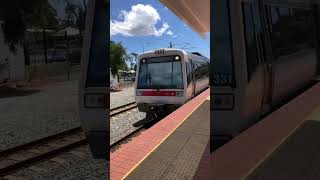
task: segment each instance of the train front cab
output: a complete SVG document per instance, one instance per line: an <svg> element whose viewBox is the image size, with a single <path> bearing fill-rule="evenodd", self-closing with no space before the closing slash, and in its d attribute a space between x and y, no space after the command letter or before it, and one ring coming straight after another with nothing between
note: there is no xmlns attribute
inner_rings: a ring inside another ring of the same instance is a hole
<svg viewBox="0 0 320 180"><path fill-rule="evenodd" d="M211 76L210 80L212 101L211 108L211 140L229 139L235 136L259 120L261 116L268 113L276 106L289 96L305 86L319 73L319 16L318 5L303 1L292 3L290 1L256 0L215 0L211 2L211 28L213 33L211 45L212 50L213 63L211 63Z"/></svg>
<svg viewBox="0 0 320 180"><path fill-rule="evenodd" d="M192 92L187 89L186 82L187 80L184 75L186 67L185 69L186 64L184 62L186 58L186 54L182 51L174 49L162 49L142 54L139 57L136 76L135 91L136 102L140 111L145 112L149 115L151 113L166 114L166 112L172 111L181 105L185 102L185 97ZM163 76L170 74L175 81L171 84L168 82L170 78L165 77ZM148 76L144 71L148 70L145 68L150 68ZM152 80L150 79L154 79L155 84L151 84ZM162 70L161 69L157 70L156 68L167 68ZM173 64L169 64L170 61ZM167 71L166 73L163 71Z"/></svg>
<svg viewBox="0 0 320 180"><path fill-rule="evenodd" d="M109 19L107 12L107 8L109 8L109 1L103 0L90 0L88 6L88 10L86 20L86 27L82 51L81 70L79 84L79 112L82 128L87 138L92 154L94 158L105 159L109 159L109 116L109 73L108 68L109 48L107 47L108 43L109 30L106 19Z"/></svg>

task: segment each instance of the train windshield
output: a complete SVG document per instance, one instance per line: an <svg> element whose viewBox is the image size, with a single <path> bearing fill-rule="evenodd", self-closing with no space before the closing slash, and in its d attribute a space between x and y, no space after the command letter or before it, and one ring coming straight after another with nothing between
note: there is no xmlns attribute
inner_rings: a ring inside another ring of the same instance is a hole
<svg viewBox="0 0 320 180"><path fill-rule="evenodd" d="M143 59L140 61L140 65L139 72L137 88L140 89L183 89L182 66L181 60L175 60L174 56L170 57L163 57L149 58Z"/></svg>
<svg viewBox="0 0 320 180"><path fill-rule="evenodd" d="M231 34L230 25L229 0L215 0L211 2L214 3L212 12L212 16L213 20L212 20L214 28L213 29L213 42L211 42L213 50L213 61L212 65L213 73L213 80L212 82L213 86L234 86L233 56L232 49Z"/></svg>

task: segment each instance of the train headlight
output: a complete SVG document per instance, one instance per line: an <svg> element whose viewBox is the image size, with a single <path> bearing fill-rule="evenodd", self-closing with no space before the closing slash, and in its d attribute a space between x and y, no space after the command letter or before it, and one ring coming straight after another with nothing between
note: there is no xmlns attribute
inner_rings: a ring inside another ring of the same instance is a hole
<svg viewBox="0 0 320 180"><path fill-rule="evenodd" d="M232 94L214 94L213 97L213 101L210 102L214 103L210 106L213 107L213 110L232 110L234 107L234 95Z"/></svg>
<svg viewBox="0 0 320 180"><path fill-rule="evenodd" d="M143 95L143 91L136 91L136 96L142 96Z"/></svg>
<svg viewBox="0 0 320 180"><path fill-rule="evenodd" d="M180 56L175 56L175 60L180 60Z"/></svg>
<svg viewBox="0 0 320 180"><path fill-rule="evenodd" d="M176 96L181 97L184 95L183 92L184 91L177 91L176 94Z"/></svg>

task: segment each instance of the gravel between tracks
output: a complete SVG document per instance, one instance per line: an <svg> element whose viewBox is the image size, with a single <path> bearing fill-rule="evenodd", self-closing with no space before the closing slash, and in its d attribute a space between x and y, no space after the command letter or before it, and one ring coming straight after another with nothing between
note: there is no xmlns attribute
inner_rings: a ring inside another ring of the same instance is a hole
<svg viewBox="0 0 320 180"><path fill-rule="evenodd" d="M80 125L78 110L78 85L77 81L67 81L46 85L41 87L33 88L34 93L22 96L16 96L0 98L0 151L38 139L61 132L65 130L73 128ZM111 108L114 108L134 101L134 87L130 87L118 92L113 92L110 94L111 98L110 102ZM134 121L131 116L130 120L123 120L128 123L129 123ZM125 129L131 125L124 125ZM143 115L139 114L138 118Z"/></svg>
<svg viewBox="0 0 320 180"><path fill-rule="evenodd" d="M136 108L129 111L111 118L110 121L110 144L112 144L117 141L129 134L137 129L138 128L133 126L133 124L145 118L145 113L139 112L137 108ZM121 91L117 92L111 92L110 95L110 104L111 108L113 108L121 106L135 101L134 94L134 87L132 86L130 87L125 88Z"/></svg>
<svg viewBox="0 0 320 180"><path fill-rule="evenodd" d="M30 92L17 94L11 94L6 97L2 94L0 98L0 151L58 133L75 127L80 125L78 110L78 81L65 81L63 82L51 83L40 86L29 88ZM52 167L43 171L37 172L29 170L23 170L16 173L24 179L107 179L108 175L108 166L107 161L96 160L92 159L91 154L87 147L82 150L86 156L80 158L69 153L63 155L65 162L61 164L49 162L44 162L39 164L40 167ZM111 142L116 141L136 129L132 124L144 118L144 114L136 109L122 115L117 116L111 120ZM117 92L110 93L111 98L110 107L114 108L134 101L134 87L129 87Z"/></svg>
<svg viewBox="0 0 320 180"><path fill-rule="evenodd" d="M0 98L0 151L12 147L42 138L80 125L77 106L78 102L77 94L77 81L68 81L66 82L60 82L41 87L33 88L35 89L35 93L23 96L16 96Z"/></svg>
<svg viewBox="0 0 320 180"><path fill-rule="evenodd" d="M19 178L29 180L58 180L62 179L75 180L80 180L95 179L104 180L108 179L109 175L109 163L108 161L92 159L88 146L84 147L76 150L71 153L66 153L60 156L59 155L59 159L55 159L55 161L48 161L40 163L32 168L39 168L36 170L31 170L31 168L20 171L13 174L12 175Z"/></svg>
<svg viewBox="0 0 320 180"><path fill-rule="evenodd" d="M133 124L142 119L145 118L145 113L139 112L137 108L122 114L116 116L110 119L110 144L112 144L117 141L134 131L139 128L133 126Z"/></svg>
<svg viewBox="0 0 320 180"><path fill-rule="evenodd" d="M135 101L134 92L134 87L129 87L122 90L123 91L115 92L111 92L110 95L110 109L115 108Z"/></svg>

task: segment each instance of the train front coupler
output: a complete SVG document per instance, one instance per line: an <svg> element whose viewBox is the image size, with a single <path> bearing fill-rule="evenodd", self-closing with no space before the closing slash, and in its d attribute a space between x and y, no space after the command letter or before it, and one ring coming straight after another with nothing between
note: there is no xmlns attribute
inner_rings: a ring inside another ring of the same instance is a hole
<svg viewBox="0 0 320 180"><path fill-rule="evenodd" d="M159 105L143 104L138 104L138 108L140 112L145 112L146 114L145 122L149 122L153 121L158 120L166 115L166 109L164 105Z"/></svg>

